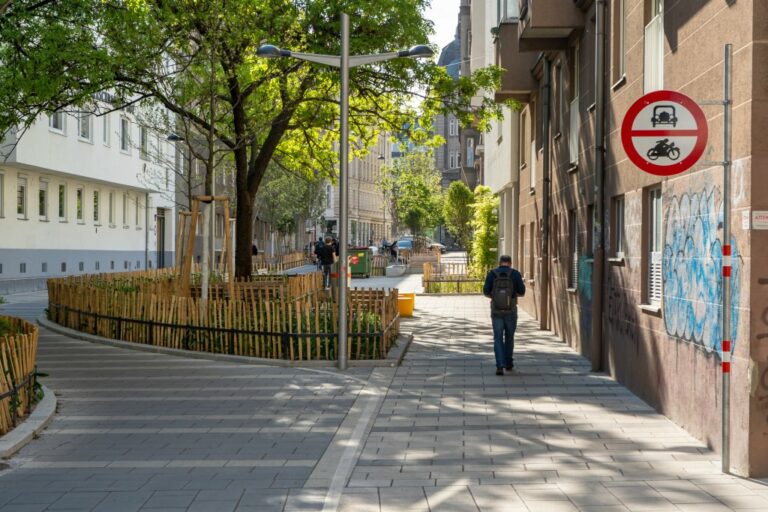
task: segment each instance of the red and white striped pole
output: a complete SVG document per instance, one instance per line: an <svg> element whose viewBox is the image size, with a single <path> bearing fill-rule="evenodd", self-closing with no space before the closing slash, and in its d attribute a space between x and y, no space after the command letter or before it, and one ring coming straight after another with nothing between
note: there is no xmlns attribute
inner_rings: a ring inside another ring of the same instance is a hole
<svg viewBox="0 0 768 512"><path fill-rule="evenodd" d="M725 474L730 472L730 378L732 345L731 334L731 291L732 257L730 215L731 203L730 199L731 191L730 175L731 163L731 113L732 109L731 90L731 74L732 44L726 44L724 51L724 98L723 102L724 110L723 169L723 212L722 273L722 344L721 348L722 374L722 470Z"/></svg>

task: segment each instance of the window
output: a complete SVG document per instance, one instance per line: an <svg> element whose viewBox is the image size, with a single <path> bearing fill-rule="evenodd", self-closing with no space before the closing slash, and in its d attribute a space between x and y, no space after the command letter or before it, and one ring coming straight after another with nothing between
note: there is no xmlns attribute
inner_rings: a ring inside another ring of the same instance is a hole
<svg viewBox="0 0 768 512"><path fill-rule="evenodd" d="M326 208L329 209L333 208L333 190L332 186L329 184L327 185L326 186Z"/></svg>
<svg viewBox="0 0 768 512"><path fill-rule="evenodd" d="M17 217L23 219L27 219L27 204L26 200L27 188L27 179L21 176L17 178Z"/></svg>
<svg viewBox="0 0 768 512"><path fill-rule="evenodd" d="M102 118L102 141L105 146L110 146L110 121L109 114L104 114Z"/></svg>
<svg viewBox="0 0 768 512"><path fill-rule="evenodd" d="M578 218L576 209L571 209L569 213L569 263L568 284L568 288L573 289L577 289L578 275L578 261L579 239Z"/></svg>
<svg viewBox="0 0 768 512"><path fill-rule="evenodd" d="M26 273L26 263L20 263L20 273Z"/></svg>
<svg viewBox="0 0 768 512"><path fill-rule="evenodd" d="M4 192L5 194L4 187L4 174L0 172L0 218L4 218Z"/></svg>
<svg viewBox="0 0 768 512"><path fill-rule="evenodd" d="M39 191L39 216L41 220L47 220L48 212L48 182L44 180L40 180Z"/></svg>
<svg viewBox="0 0 768 512"><path fill-rule="evenodd" d="M624 256L625 249L624 245L625 241L624 224L624 196L618 196L613 199L612 210L612 241L611 239L614 256L620 258Z"/></svg>
<svg viewBox="0 0 768 512"><path fill-rule="evenodd" d="M663 89L663 77L664 65L663 61L664 51L664 45L663 0L646 0L646 21L644 43L644 92L648 93L657 90Z"/></svg>
<svg viewBox="0 0 768 512"><path fill-rule="evenodd" d="M519 270L522 276L525 277L526 267L526 260L528 255L525 236L525 225L521 223L520 228L520 238L519 236L520 244L520 254L519 259L521 268Z"/></svg>
<svg viewBox="0 0 768 512"><path fill-rule="evenodd" d="M140 228L140 212L141 208L140 207L139 197L137 194L136 199L135 220L135 224L136 228Z"/></svg>
<svg viewBox="0 0 768 512"><path fill-rule="evenodd" d="M48 269L47 262L43 262L41 266L41 269L43 273L47 273Z"/></svg>
<svg viewBox="0 0 768 512"><path fill-rule="evenodd" d="M457 125L458 127L457 119L453 118L449 118L449 136L453 136L457 135Z"/></svg>
<svg viewBox="0 0 768 512"><path fill-rule="evenodd" d="M76 217L78 222L82 223L84 219L83 210L84 191L83 187L77 187L76 192Z"/></svg>
<svg viewBox="0 0 768 512"><path fill-rule="evenodd" d="M657 187L649 190L647 203L648 211L647 217L648 221L647 242L648 246L647 257L647 268L648 270L646 292L647 303L653 305L657 305L661 303L662 285L661 275L662 269L661 246L662 242L661 238L662 226L662 203L661 188Z"/></svg>
<svg viewBox="0 0 768 512"><path fill-rule="evenodd" d="M80 272L84 271L84 262L79 262L78 264L78 268Z"/></svg>
<svg viewBox="0 0 768 512"><path fill-rule="evenodd" d="M93 217L94 223L98 225L100 221L100 212L99 195L99 191L95 190L93 193Z"/></svg>
<svg viewBox="0 0 768 512"><path fill-rule="evenodd" d="M64 113L59 111L60 112L55 112L49 115L49 130L56 132L63 134L65 133L65 118Z"/></svg>
<svg viewBox="0 0 768 512"><path fill-rule="evenodd" d="M66 220L66 185L60 184L58 188L58 214L59 220Z"/></svg>
<svg viewBox="0 0 768 512"><path fill-rule="evenodd" d="M124 152L129 152L129 132L130 126L128 118L120 117L120 150Z"/></svg>
<svg viewBox="0 0 768 512"><path fill-rule="evenodd" d="M62 262L61 265L61 272L66 272L67 267L66 262Z"/></svg>
<svg viewBox="0 0 768 512"><path fill-rule="evenodd" d="M522 112L520 116L520 125L519 129L520 139L519 147L520 159L520 169L524 168L527 164L527 139L526 135L527 125L527 112Z"/></svg>
<svg viewBox="0 0 768 512"><path fill-rule="evenodd" d="M224 215L219 213L216 214L215 231L215 238L222 238L224 235Z"/></svg>
<svg viewBox="0 0 768 512"><path fill-rule="evenodd" d="M101 262L97 261L95 263L95 270L100 270L100 263Z"/></svg>
<svg viewBox="0 0 768 512"><path fill-rule="evenodd" d="M552 83L554 87L554 94L551 94L552 100L552 131L555 136L561 134L561 127L560 123L562 103L561 105L562 97L562 65L558 62L554 68Z"/></svg>
<svg viewBox="0 0 768 512"><path fill-rule="evenodd" d="M128 227L129 209L129 203L128 194L123 194L122 199L122 223L124 227Z"/></svg>
<svg viewBox="0 0 768 512"><path fill-rule="evenodd" d="M530 148L531 155L530 176L530 190L532 191L535 189L537 177L537 165L535 141L531 141Z"/></svg>
<svg viewBox="0 0 768 512"><path fill-rule="evenodd" d="M467 153L466 151L467 156L466 158L468 167L474 167L474 139L468 137L467 142Z"/></svg>
<svg viewBox="0 0 768 512"><path fill-rule="evenodd" d="M498 22L500 23L504 21L513 20L518 18L519 14L518 0L499 0L498 7Z"/></svg>
<svg viewBox="0 0 768 512"><path fill-rule="evenodd" d="M91 133L91 129L92 117L90 113L78 113L78 138L81 140L88 141L90 142L92 137Z"/></svg>
<svg viewBox="0 0 768 512"><path fill-rule="evenodd" d="M533 280L535 277L535 223L531 221L529 228L529 260L528 264L529 268L529 279Z"/></svg>
<svg viewBox="0 0 768 512"><path fill-rule="evenodd" d="M611 63L612 71L612 79L615 84L625 75L625 22L624 18L625 8L625 0L613 0L611 12L612 20L611 19L612 47Z"/></svg>
<svg viewBox="0 0 768 512"><path fill-rule="evenodd" d="M587 226L585 236L586 234L586 241L584 253L591 257L594 255L594 237L595 215L595 208L593 204L587 205Z"/></svg>
<svg viewBox="0 0 768 512"><path fill-rule="evenodd" d="M456 167L456 152L452 150L449 154L449 168L452 169Z"/></svg>
<svg viewBox="0 0 768 512"><path fill-rule="evenodd" d="M110 227L114 227L114 193L110 192L108 196L108 220Z"/></svg>
<svg viewBox="0 0 768 512"><path fill-rule="evenodd" d="M457 167L461 167L462 166L461 153L460 151L457 151L456 155L456 159Z"/></svg>
<svg viewBox="0 0 768 512"><path fill-rule="evenodd" d="M580 105L579 101L580 95L580 73L579 69L580 63L580 48L578 43L571 47L572 62L571 63L571 85L570 89L571 95L571 100L569 106L569 162L575 166L578 162L579 151Z"/></svg>
<svg viewBox="0 0 768 512"><path fill-rule="evenodd" d="M149 148L148 135L148 131L146 127L142 126L140 129L140 158L147 160L149 159Z"/></svg>

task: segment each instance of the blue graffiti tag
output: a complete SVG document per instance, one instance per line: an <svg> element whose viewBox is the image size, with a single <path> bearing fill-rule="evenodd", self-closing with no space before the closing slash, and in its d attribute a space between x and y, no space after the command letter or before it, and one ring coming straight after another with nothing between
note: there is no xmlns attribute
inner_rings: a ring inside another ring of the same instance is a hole
<svg viewBox="0 0 768 512"><path fill-rule="evenodd" d="M721 344L722 250L721 242L718 237L723 223L723 211L720 191L713 187L708 190L664 198L667 205L665 219L665 243L663 255L663 288L664 320L667 333L672 336L701 345L708 351L721 351ZM736 341L739 313L741 260L735 242L732 238L732 320L731 339Z"/></svg>
<svg viewBox="0 0 768 512"><path fill-rule="evenodd" d="M578 263L578 288L581 299L580 320L582 337L590 340L592 331L591 327L592 319L592 301L593 297L592 290L592 275L593 267L592 260L584 256L579 256Z"/></svg>

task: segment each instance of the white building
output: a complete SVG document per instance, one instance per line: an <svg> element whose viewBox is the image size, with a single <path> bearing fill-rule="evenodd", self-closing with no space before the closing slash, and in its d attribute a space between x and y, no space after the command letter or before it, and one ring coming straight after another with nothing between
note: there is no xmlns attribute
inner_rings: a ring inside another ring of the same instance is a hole
<svg viewBox="0 0 768 512"><path fill-rule="evenodd" d="M58 112L50 116L42 116L22 135L13 131L6 135L0 150L5 160L0 160L0 286L5 289L43 287L44 278L87 273L121 271L172 266L174 257L174 175L167 163L173 161L174 147L161 136L139 126L130 112L119 111L99 116L69 112Z"/></svg>
<svg viewBox="0 0 768 512"><path fill-rule="evenodd" d="M499 218L499 254L511 255L514 261L517 254L516 217L518 210L516 203L519 197L519 169L517 165L520 142L519 128L520 124L519 114L508 107L503 105L503 119L493 123L490 132L483 134L482 143L476 149L481 160L483 180L500 199ZM517 18L517 0L494 1L493 0L471 2L471 70L493 65L506 65L497 59L499 39L491 30L497 30L505 20ZM502 89L496 93L496 100L519 99L514 91L508 90L502 83Z"/></svg>
<svg viewBox="0 0 768 512"><path fill-rule="evenodd" d="M349 172L349 242L353 245L367 245L371 240L378 245L382 238L390 239L393 235L390 206L386 203L381 184L383 176L381 167L391 164L392 143L386 134L381 134L377 142L365 157L353 159L348 166ZM340 200L338 180L336 184L328 182L326 186L326 207L323 216L325 223L321 234L338 237L339 204Z"/></svg>

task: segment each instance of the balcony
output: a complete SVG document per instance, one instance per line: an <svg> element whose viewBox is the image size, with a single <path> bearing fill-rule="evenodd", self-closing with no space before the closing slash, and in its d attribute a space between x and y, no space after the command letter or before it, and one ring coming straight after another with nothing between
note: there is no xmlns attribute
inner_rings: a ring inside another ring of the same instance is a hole
<svg viewBox="0 0 768 512"><path fill-rule="evenodd" d="M577 6L573 0L519 0L520 20L518 27L521 51L537 51L558 50L567 49L567 39L573 31L584 28L584 14Z"/></svg>
<svg viewBox="0 0 768 512"><path fill-rule="evenodd" d="M535 53L521 51L519 45L517 20L510 22L505 22L500 25L496 44L497 58L497 63L505 70L503 75L501 89L495 93L495 101L500 102L511 99L525 103L529 102L531 92L537 89L538 85L531 72L538 58Z"/></svg>

